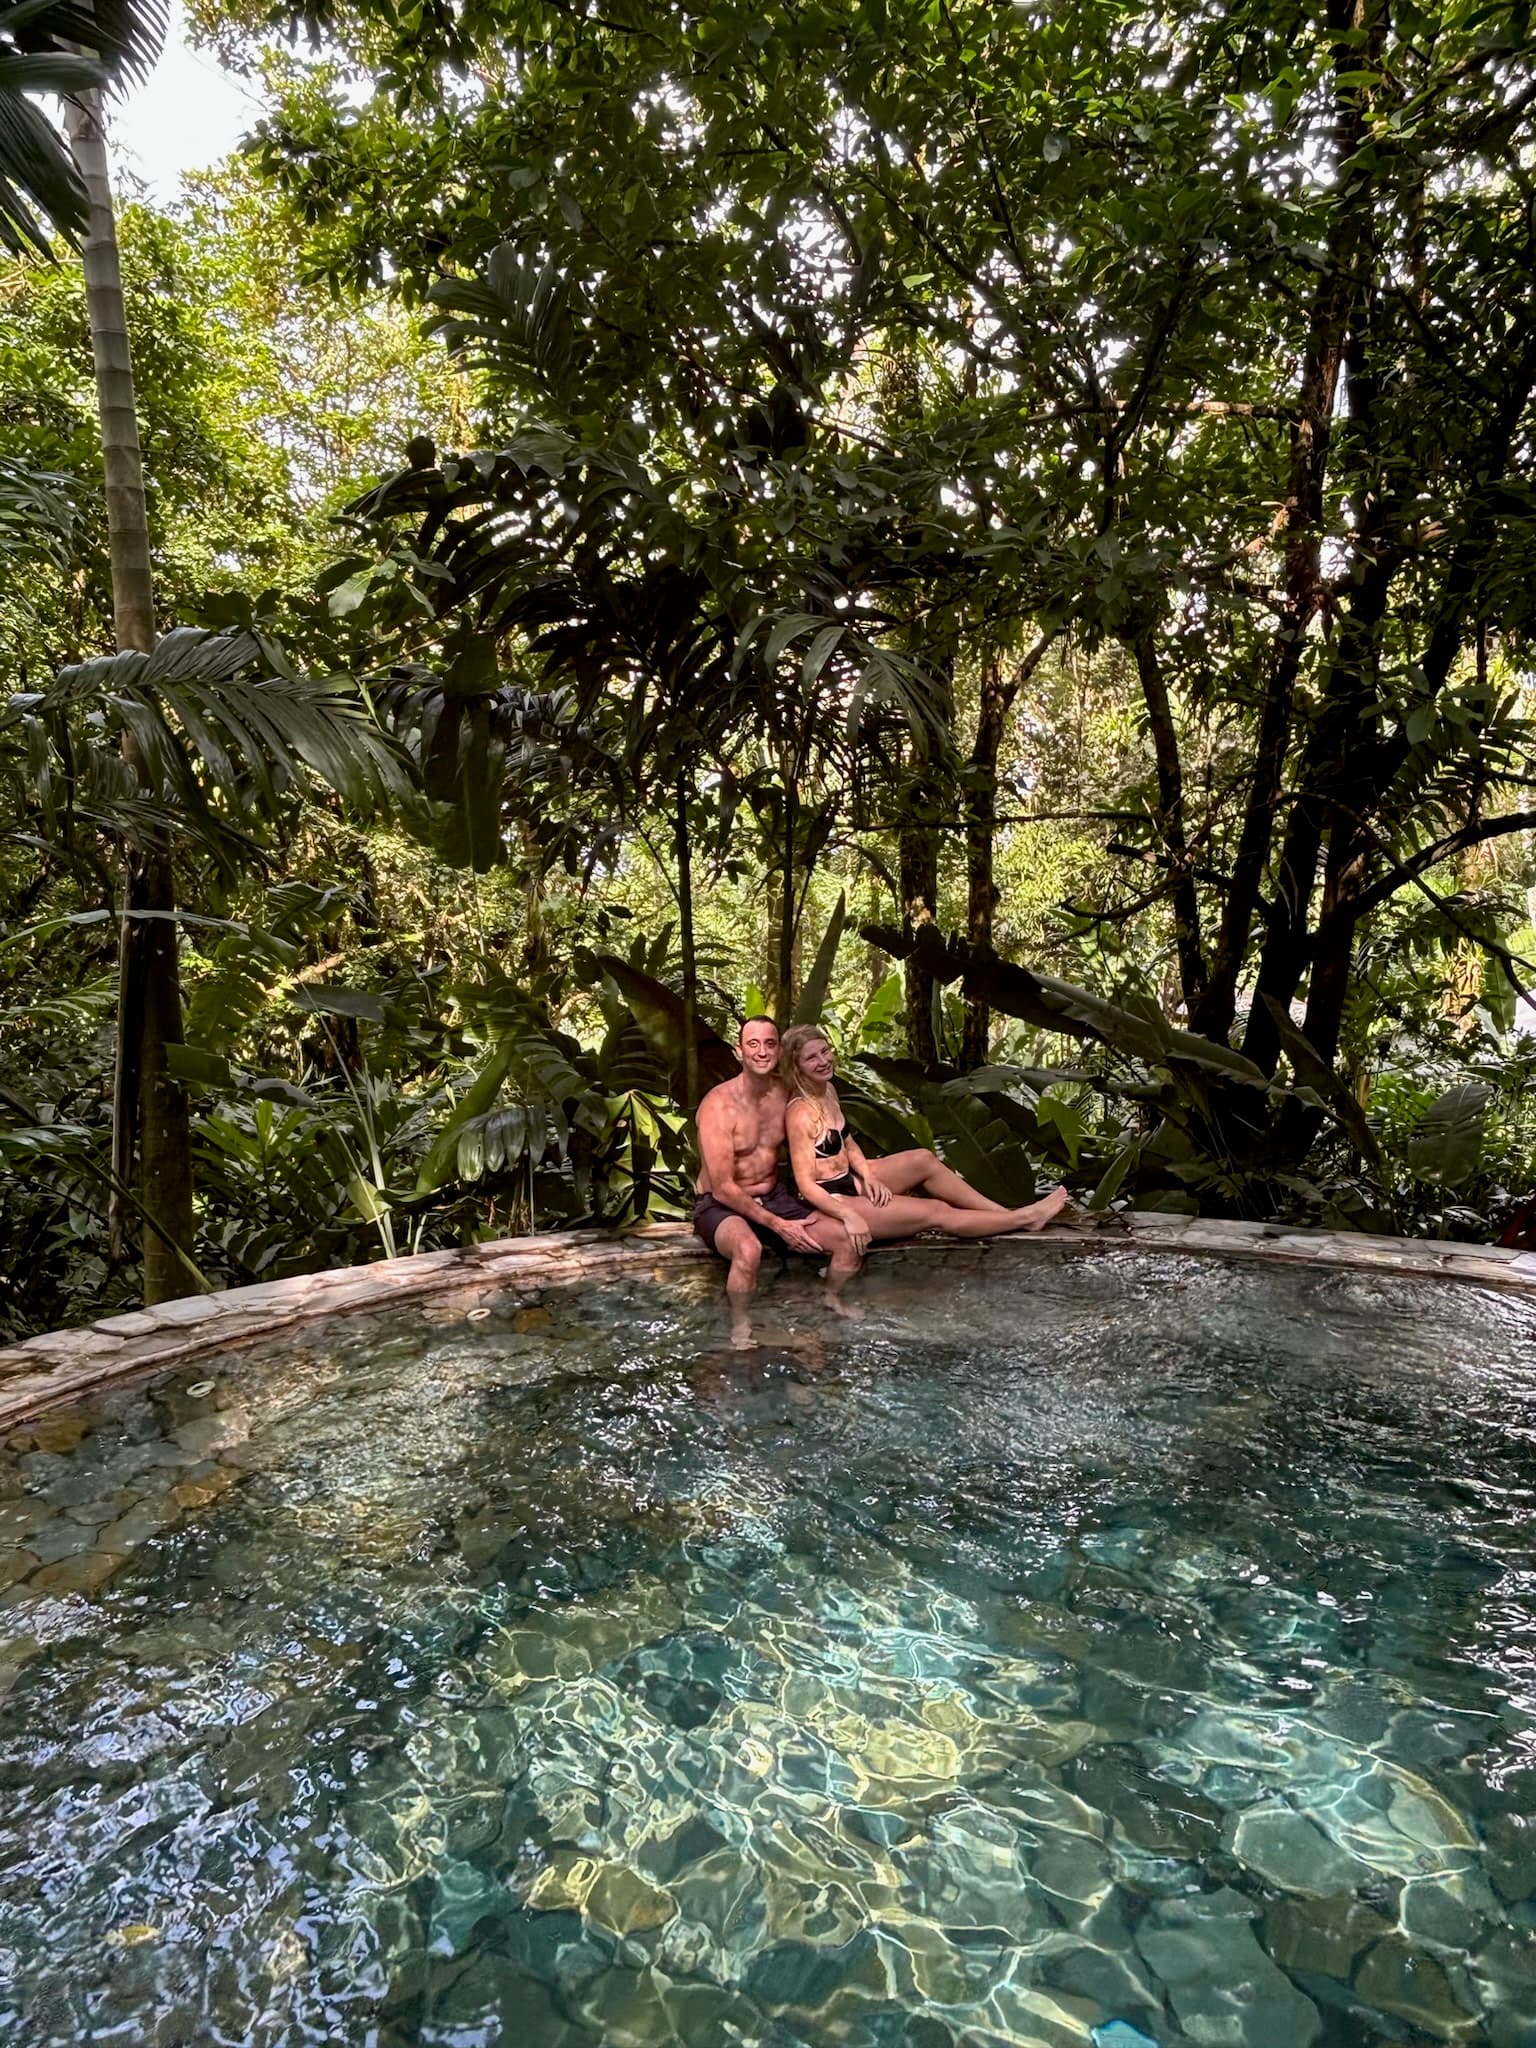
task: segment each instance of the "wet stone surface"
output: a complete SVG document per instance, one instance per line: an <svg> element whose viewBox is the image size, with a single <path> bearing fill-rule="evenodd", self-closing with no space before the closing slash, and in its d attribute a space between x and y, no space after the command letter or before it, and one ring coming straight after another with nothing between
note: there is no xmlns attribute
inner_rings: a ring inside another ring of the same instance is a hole
<svg viewBox="0 0 1536 2048"><path fill-rule="evenodd" d="M1513 1299L1300 1267L1280 1273L1140 1255L1054 1263L964 1252L870 1275L861 1325L830 1324L804 1276L765 1290L760 1354L724 1352L715 1274L669 1270L585 1290L484 1288L294 1339L284 1352L197 1361L12 1429L0 1455L0 2040L41 2048L100 2041L376 2044L890 2044L890 2048L1350 2048L1440 2041L1536 2048L1536 1851L1528 1763L1536 1722L1536 1536L1526 1515L1536 1414L1536 1314Z"/></svg>

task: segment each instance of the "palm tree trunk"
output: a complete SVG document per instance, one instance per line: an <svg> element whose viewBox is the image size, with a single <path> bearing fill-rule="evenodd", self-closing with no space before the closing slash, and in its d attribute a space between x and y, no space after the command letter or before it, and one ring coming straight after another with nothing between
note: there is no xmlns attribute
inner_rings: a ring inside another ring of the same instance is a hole
<svg viewBox="0 0 1536 2048"><path fill-rule="evenodd" d="M674 845L678 874L678 896L683 983L684 1067L684 1106L691 1116L698 1106L700 1091L698 1036L698 985L696 939L692 886L692 861L688 814L688 779L679 771L675 789Z"/></svg>
<svg viewBox="0 0 1536 2048"><path fill-rule="evenodd" d="M126 1239L126 1191L137 1178L138 1200L160 1227L143 1233L144 1295L147 1304L174 1298L189 1290L193 1216L189 1117L184 1092L168 1071L167 1046L182 1041L182 1015L173 871L169 848L147 840L128 847L124 895L128 926L120 955L119 1022L114 1107L112 1225L114 1248ZM66 130L89 195L90 211L82 252L100 414L117 650L151 652L156 639L148 531L133 378L99 94L88 92L65 104ZM145 763L126 736L124 754L147 787Z"/></svg>
<svg viewBox="0 0 1536 2048"><path fill-rule="evenodd" d="M796 992L797 914L796 838L798 827L798 787L794 768L786 768L783 773L783 833L779 904L778 943L774 1013L784 1029L793 1013Z"/></svg>
<svg viewBox="0 0 1536 2048"><path fill-rule="evenodd" d="M902 905L902 929L909 934L919 924L936 920L938 905L939 836L933 821L933 791L922 777L910 773L903 792L904 812L898 829L898 860ZM915 951L905 961L907 1056L918 1063L929 1074L941 1063L934 1018L936 984L925 956Z"/></svg>

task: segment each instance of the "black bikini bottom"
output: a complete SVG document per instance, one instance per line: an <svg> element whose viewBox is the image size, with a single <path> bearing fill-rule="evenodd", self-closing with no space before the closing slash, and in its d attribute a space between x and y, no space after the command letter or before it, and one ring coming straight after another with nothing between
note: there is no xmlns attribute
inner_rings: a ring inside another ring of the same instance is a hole
<svg viewBox="0 0 1536 2048"><path fill-rule="evenodd" d="M845 1171L843 1174L831 1180L819 1182L818 1186L821 1192L839 1197L853 1197L858 1195L860 1191L852 1171Z"/></svg>

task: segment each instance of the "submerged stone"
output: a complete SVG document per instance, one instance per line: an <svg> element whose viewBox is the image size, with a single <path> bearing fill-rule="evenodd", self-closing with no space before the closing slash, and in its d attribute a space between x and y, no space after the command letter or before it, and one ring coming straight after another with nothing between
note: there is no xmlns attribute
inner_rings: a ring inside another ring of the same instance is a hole
<svg viewBox="0 0 1536 2048"><path fill-rule="evenodd" d="M27 1549L50 1568L59 1561L75 1557L92 1549L98 1541L98 1529L61 1517L37 1526L28 1537Z"/></svg>
<svg viewBox="0 0 1536 2048"><path fill-rule="evenodd" d="M1263 1941L1274 1961L1286 1970L1336 1978L1348 1983L1358 1957L1373 1943L1393 1931L1389 1921L1355 1898L1337 1896L1306 1899L1286 1898L1274 1901L1264 1910Z"/></svg>
<svg viewBox="0 0 1536 2048"><path fill-rule="evenodd" d="M1536 1814L1526 1812L1491 1814L1483 1823L1485 1867L1494 1885L1505 1900L1513 1903L1536 1896Z"/></svg>
<svg viewBox="0 0 1536 2048"><path fill-rule="evenodd" d="M1163 2018L1162 2001L1141 1958L1133 1951L1110 1953L1085 1942L1045 1956L1040 1966L1040 1980L1044 1985L1096 2003L1102 2011L1130 2016L1137 2024L1152 2026ZM1110 2042L1120 2041L1120 2048L1131 2048L1118 2035Z"/></svg>
<svg viewBox="0 0 1536 2048"><path fill-rule="evenodd" d="M1312 1820L1286 1806L1252 1808L1227 1824L1222 1841L1243 1864L1276 1889L1315 1896L1350 1892L1373 1875L1371 1867L1330 1840Z"/></svg>
<svg viewBox="0 0 1536 2048"><path fill-rule="evenodd" d="M190 1478L175 1485L171 1490L171 1497L180 1508L187 1510L199 1508L208 1505L237 1482L238 1474L231 1468L223 1467L203 1476Z"/></svg>
<svg viewBox="0 0 1536 2048"><path fill-rule="evenodd" d="M1069 1909L1067 1917L1075 1922L1080 1907L1097 1905L1107 1897L1111 1884L1108 1858L1100 1846L1085 1837L1062 1834L1047 1838L1029 1855L1029 1870L1034 1881Z"/></svg>
<svg viewBox="0 0 1536 2048"><path fill-rule="evenodd" d="M25 1579L38 1567L40 1560L36 1553L22 1549L0 1549L0 1590Z"/></svg>
<svg viewBox="0 0 1536 2048"><path fill-rule="evenodd" d="M599 1865L589 1856L562 1850L557 1852L537 1874L524 1894L524 1904L544 1912L577 1912L585 1905L586 1897L597 1877Z"/></svg>
<svg viewBox="0 0 1536 2048"><path fill-rule="evenodd" d="M127 1560L124 1552L94 1551L43 1565L28 1582L36 1591L56 1594L95 1594Z"/></svg>
<svg viewBox="0 0 1536 2048"><path fill-rule="evenodd" d="M1536 2013L1536 1929L1518 1930L1512 1927L1498 1930L1477 1954L1474 1966L1478 1973L1492 1982L1510 2002L1528 2006Z"/></svg>
<svg viewBox="0 0 1536 2048"><path fill-rule="evenodd" d="M1503 1918L1502 1911L1479 1867L1470 1862L1464 1869L1444 1874L1436 1873L1410 1879L1403 1888L1399 1904L1399 1919L1403 1932L1413 1940L1458 1953L1474 1950L1487 1932L1491 1921Z"/></svg>
<svg viewBox="0 0 1536 2048"><path fill-rule="evenodd" d="M13 1431L7 1440L8 1448L17 1453L40 1451L61 1454L75 1450L89 1430L91 1417L85 1412L77 1409L46 1415Z"/></svg>
<svg viewBox="0 0 1536 2048"><path fill-rule="evenodd" d="M1456 1997L1446 1972L1440 1963L1394 1934L1377 1943L1368 1953L1355 1976L1355 1991L1361 2000L1443 2039L1473 2028L1476 2016Z"/></svg>
<svg viewBox="0 0 1536 2048"><path fill-rule="evenodd" d="M1274 1964L1260 1946L1249 1923L1255 1907L1232 1891L1223 1891L1187 1900L1158 1901L1137 1932L1137 1946L1150 1971L1165 1987L1182 2031L1200 2048L1308 2048L1322 2029L1317 2009Z"/></svg>
<svg viewBox="0 0 1536 2048"><path fill-rule="evenodd" d="M1393 1788L1389 1808L1390 1819L1399 1832L1420 1847L1436 1853L1471 1850L1475 1846L1464 1819L1446 1799L1425 1782L1402 1772Z"/></svg>
<svg viewBox="0 0 1536 2048"><path fill-rule="evenodd" d="M1078 1999L1069 1994L1052 1992L1014 1979L996 1986L986 2005L1011 2038L1044 2048L1091 2048L1093 2025L1099 2014L1094 2001Z"/></svg>
<svg viewBox="0 0 1536 2048"><path fill-rule="evenodd" d="M1080 1758L1066 1775L1073 1792L1112 1820L1117 1830L1140 1849L1198 1860L1217 1844L1222 1824L1221 1810L1197 1792L1155 1777L1132 1751L1115 1748Z"/></svg>
<svg viewBox="0 0 1536 2048"><path fill-rule="evenodd" d="M836 1990L857 1978L884 1996L887 1988L873 1934L866 1930L839 1947L823 1947L795 1942L781 1942L760 1952L749 1966L742 1985L745 1994L769 2007L791 2006L816 2010L825 2004Z"/></svg>
<svg viewBox="0 0 1536 2048"><path fill-rule="evenodd" d="M677 1913L677 1905L670 1893L622 1864L606 1864L600 1868L587 1889L583 1905L593 1923L616 1935L625 1936L665 1926Z"/></svg>

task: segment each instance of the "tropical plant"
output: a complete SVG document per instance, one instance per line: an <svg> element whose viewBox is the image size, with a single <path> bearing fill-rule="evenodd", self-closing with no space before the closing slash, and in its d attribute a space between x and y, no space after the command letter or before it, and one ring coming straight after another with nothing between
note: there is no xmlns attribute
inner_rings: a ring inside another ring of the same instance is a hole
<svg viewBox="0 0 1536 2048"><path fill-rule="evenodd" d="M87 227L91 203L82 170L37 101L53 94L69 99L96 92L111 81L143 78L158 59L168 17L165 0L14 0L0 9L0 246L13 254L30 253L50 258L55 233L75 243Z"/></svg>
<svg viewBox="0 0 1536 2048"><path fill-rule="evenodd" d="M57 854L72 854L83 828L128 851L122 920L111 1182L116 1257L121 1259L130 1203L149 1224L144 1245L146 1288L158 1299L193 1279L190 1139L184 1094L169 1051L183 1042L173 857L177 840L194 843L226 868L264 857L253 831L281 822L297 798L319 782L363 812L378 808L406 786L405 766L352 689L340 682L312 682L263 660L277 652L251 635L220 635L180 628L161 639L152 652L130 652L67 668L46 691L15 694L0 723L21 735L34 802Z"/></svg>

